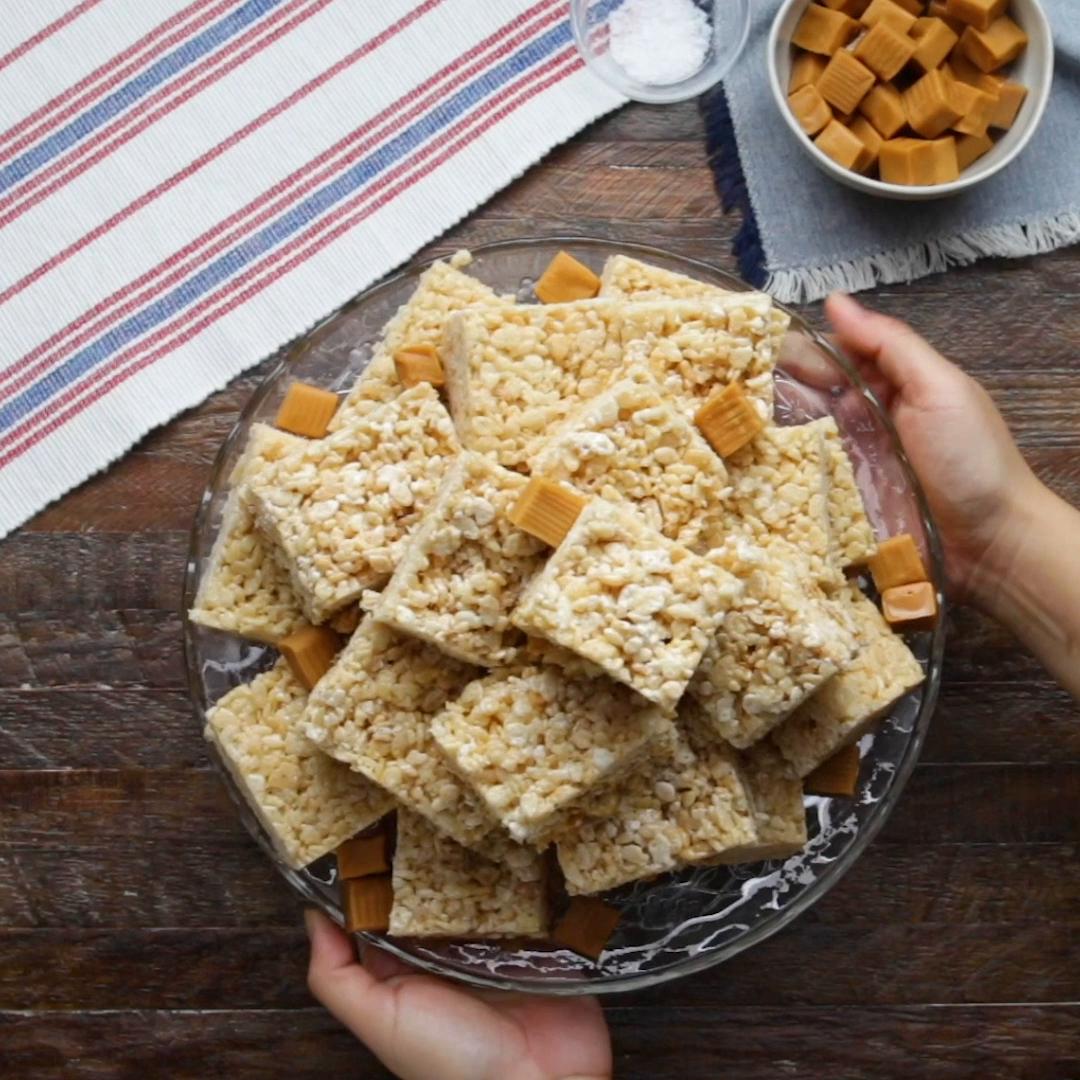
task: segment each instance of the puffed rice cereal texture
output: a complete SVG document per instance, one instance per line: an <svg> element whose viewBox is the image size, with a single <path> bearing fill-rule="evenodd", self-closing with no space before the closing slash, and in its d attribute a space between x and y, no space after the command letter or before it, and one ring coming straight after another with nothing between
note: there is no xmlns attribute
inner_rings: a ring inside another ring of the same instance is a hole
<svg viewBox="0 0 1080 1080"><path fill-rule="evenodd" d="M876 551L876 539L855 475L855 471L834 418L829 417L820 422L826 450L828 505L831 547L834 561L842 567L865 564Z"/></svg>
<svg viewBox="0 0 1080 1080"><path fill-rule="evenodd" d="M645 758L651 741L672 727L661 710L606 678L576 678L560 668L534 666L496 671L473 682L430 723L434 738L456 771L482 796L491 812L516 840L535 842L548 830L556 814L586 791Z"/></svg>
<svg viewBox="0 0 1080 1080"><path fill-rule="evenodd" d="M310 864L386 814L393 806L393 800L384 790L323 753L301 732L301 721L307 694L281 659L273 668L227 693L208 711L204 737L216 746L223 761L284 860L294 869Z"/></svg>
<svg viewBox="0 0 1080 1080"><path fill-rule="evenodd" d="M525 477L498 466L485 457L465 451L452 466L431 508L407 541L399 563L373 612L378 620L430 642L453 657L488 668L513 663L520 654L524 635L510 623L510 614L527 582L541 569L549 550L543 542L513 526L507 515L527 482Z"/></svg>
<svg viewBox="0 0 1080 1080"><path fill-rule="evenodd" d="M365 589L382 586L390 576L409 533L433 501L443 477L460 448L450 418L432 386L423 383L321 440L309 440L280 460L271 474L247 485L248 498L261 532L274 542L289 568L292 584L310 621L318 623L360 598Z"/></svg>
<svg viewBox="0 0 1080 1080"><path fill-rule="evenodd" d="M477 795L448 768L430 732L430 721L476 674L476 670L443 654L424 641L397 632L368 616L358 627L332 667L313 689L303 716L304 733L324 751L393 794L404 806L427 817L440 831L466 845L477 845L496 824Z"/></svg>
<svg viewBox="0 0 1080 1080"><path fill-rule="evenodd" d="M458 844L435 829L422 817L404 810L398 813L397 840L392 872L393 896L389 933L407 937L458 937L481 938L542 935L547 929L549 915L541 856L524 848L520 849L519 872Z"/></svg>
<svg viewBox="0 0 1080 1080"><path fill-rule="evenodd" d="M608 675L666 709L673 709L695 672L724 615L742 591L738 580L716 563L698 556L650 528L630 509L595 498L581 512L571 530L524 593L511 619L529 634L542 636L598 665Z"/></svg>

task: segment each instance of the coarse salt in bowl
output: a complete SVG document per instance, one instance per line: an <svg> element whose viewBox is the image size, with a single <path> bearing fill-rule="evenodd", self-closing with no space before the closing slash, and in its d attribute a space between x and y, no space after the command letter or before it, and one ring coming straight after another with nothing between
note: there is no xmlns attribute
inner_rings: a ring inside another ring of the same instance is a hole
<svg viewBox="0 0 1080 1080"><path fill-rule="evenodd" d="M750 28L750 0L571 0L571 20L577 48L592 71L620 93L634 100L650 103L673 103L700 95L725 76L743 51Z"/></svg>

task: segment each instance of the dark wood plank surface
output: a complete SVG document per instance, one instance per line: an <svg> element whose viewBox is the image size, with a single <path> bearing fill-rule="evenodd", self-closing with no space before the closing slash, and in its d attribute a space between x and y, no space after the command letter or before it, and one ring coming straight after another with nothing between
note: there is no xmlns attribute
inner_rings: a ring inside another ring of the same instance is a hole
<svg viewBox="0 0 1080 1080"><path fill-rule="evenodd" d="M304 983L306 945L295 898L243 832L206 758L185 694L178 609L190 524L215 453L265 366L148 437L122 461L43 512L0 548L0 1077L301 1077L389 1075L309 999ZM629 1078L1005 1078L1077 1080L1080 1060L1080 711L1008 635L972 611L955 611L942 702L921 762L896 813L861 861L834 891L792 927L724 967L661 989L609 1001L618 1076ZM1040 475L1067 498L1080 503L1080 249L1025 260L993 262L875 293L874 305L914 323L989 387ZM431 253L525 235L589 234L665 246L734 270L729 244L738 222L721 215L703 153L700 119L691 105L665 109L629 107L566 145L430 249Z"/></svg>

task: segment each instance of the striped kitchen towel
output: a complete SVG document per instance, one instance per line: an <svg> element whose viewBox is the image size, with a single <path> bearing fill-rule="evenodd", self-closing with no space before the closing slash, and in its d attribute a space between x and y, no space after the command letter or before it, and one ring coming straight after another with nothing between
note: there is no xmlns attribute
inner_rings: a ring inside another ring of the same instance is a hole
<svg viewBox="0 0 1080 1080"><path fill-rule="evenodd" d="M583 69L572 41L566 0L37 0L6 5L0 24L0 537L121 454L149 430L197 403L403 261L581 127L623 101Z"/></svg>

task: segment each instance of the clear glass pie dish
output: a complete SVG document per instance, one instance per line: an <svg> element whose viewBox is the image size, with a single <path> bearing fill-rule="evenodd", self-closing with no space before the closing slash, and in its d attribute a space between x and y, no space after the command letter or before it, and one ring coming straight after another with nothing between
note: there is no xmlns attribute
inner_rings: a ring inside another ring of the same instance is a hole
<svg viewBox="0 0 1080 1080"><path fill-rule="evenodd" d="M617 890L606 897L622 909L621 921L598 965L564 949L536 942L426 941L363 935L402 958L429 971L484 987L559 994L618 992L656 984L716 965L780 930L821 897L844 875L886 821L915 764L937 700L943 661L943 619L933 632L911 635L909 644L926 669L927 679L859 742L862 760L858 792L853 800L806 796L810 842L800 853L782 861L726 867L699 867ZM909 531L921 544L941 601L943 575L940 545L923 496L886 415L844 358L795 314L777 373L776 418L782 424L802 423L832 413L844 437L867 508L879 536ZM411 293L426 262L369 289L280 354L277 364L252 396L220 450L194 524L184 590L184 611L191 605L219 526L229 475L253 421L272 422L288 383L296 378L340 392L350 387L367 362L383 325ZM656 249L589 238L566 237L497 243L477 249L470 272L499 291L532 302L532 285L553 256L563 248L599 270L608 255L623 253L734 291L747 286L707 264ZM195 625L185 618L185 655L196 720L202 728L208 708L225 693L269 667L277 657L273 648ZM283 863L213 748L207 747L247 829L298 893L341 922L332 855L296 872Z"/></svg>

